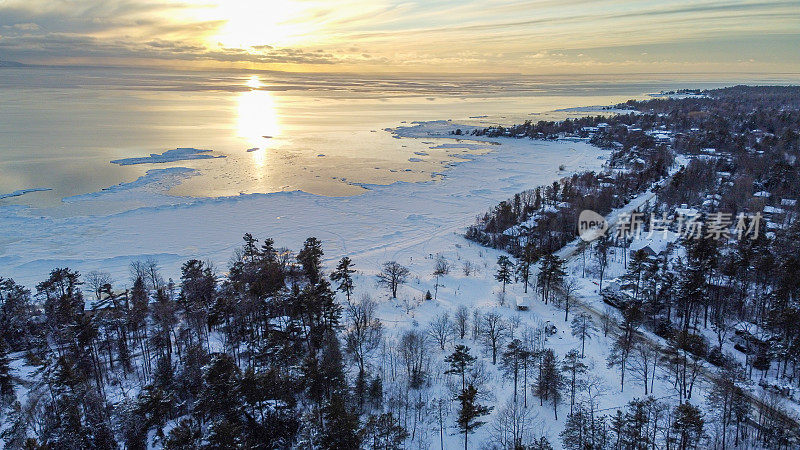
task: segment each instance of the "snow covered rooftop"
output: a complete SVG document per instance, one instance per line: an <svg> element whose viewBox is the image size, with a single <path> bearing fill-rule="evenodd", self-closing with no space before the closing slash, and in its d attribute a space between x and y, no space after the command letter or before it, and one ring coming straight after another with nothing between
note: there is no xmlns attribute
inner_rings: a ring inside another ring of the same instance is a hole
<svg viewBox="0 0 800 450"><path fill-rule="evenodd" d="M670 231L666 231L666 237L664 231L655 231L651 237L649 237L645 234L639 239L636 240L631 243L629 248L632 253L642 249L649 248L655 255L659 255L665 252L669 244L676 241L679 236L675 233Z"/></svg>

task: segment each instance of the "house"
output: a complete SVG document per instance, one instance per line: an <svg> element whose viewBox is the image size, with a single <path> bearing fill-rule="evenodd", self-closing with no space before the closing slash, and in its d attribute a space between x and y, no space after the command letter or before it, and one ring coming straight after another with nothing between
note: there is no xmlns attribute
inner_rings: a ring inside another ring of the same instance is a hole
<svg viewBox="0 0 800 450"><path fill-rule="evenodd" d="M655 258L663 255L667 252L669 245L677 240L678 235L671 231L665 231L657 230L653 232L652 236L644 235L640 238L633 241L629 247L629 255L632 259L637 251L643 251L647 256L649 258Z"/></svg>

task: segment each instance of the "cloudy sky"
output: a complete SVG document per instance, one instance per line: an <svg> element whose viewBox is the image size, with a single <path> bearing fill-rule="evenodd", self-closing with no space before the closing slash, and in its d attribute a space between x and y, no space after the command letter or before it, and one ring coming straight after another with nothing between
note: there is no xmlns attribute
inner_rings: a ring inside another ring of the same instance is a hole
<svg viewBox="0 0 800 450"><path fill-rule="evenodd" d="M540 74L585 73L799 73L800 65L800 0L750 1L495 0L369 0L278 0L0 0L0 59L49 64L160 65L175 67L232 67L302 71L358 72L513 73Z"/></svg>

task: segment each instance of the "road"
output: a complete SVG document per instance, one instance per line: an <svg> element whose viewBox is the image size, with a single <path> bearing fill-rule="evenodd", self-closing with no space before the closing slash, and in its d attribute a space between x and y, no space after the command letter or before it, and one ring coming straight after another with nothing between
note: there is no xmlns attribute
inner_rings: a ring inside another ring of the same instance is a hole
<svg viewBox="0 0 800 450"><path fill-rule="evenodd" d="M800 420L789 412L775 407L766 403L749 389L742 389L755 411L767 410L776 413L796 430L800 430ZM633 198L626 206L611 213L606 219L609 224L609 230L614 226L622 214L637 211L658 195L652 190ZM587 301L586 297L577 295L572 306L589 314L597 320L601 320L605 313ZM581 251L581 240L578 238L557 252L558 256L564 260L569 261L578 256ZM667 353L664 351L666 342L662 339L654 337L644 333L639 333L640 337L658 349L663 356ZM704 365L700 374L708 381L712 382L720 378L717 371ZM619 335L619 329L612 329L611 334ZM668 182L670 178L661 181L661 185ZM535 279L536 274L530 276Z"/></svg>

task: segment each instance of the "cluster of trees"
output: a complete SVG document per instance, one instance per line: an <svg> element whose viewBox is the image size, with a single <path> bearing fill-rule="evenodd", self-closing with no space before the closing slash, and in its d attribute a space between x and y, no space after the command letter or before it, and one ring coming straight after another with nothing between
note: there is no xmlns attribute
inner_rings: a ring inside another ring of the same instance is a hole
<svg viewBox="0 0 800 450"><path fill-rule="evenodd" d="M791 385L800 387L798 330L800 287L796 257L800 233L797 201L800 189L795 181L800 174L800 87L736 87L702 92L701 96L628 102L620 107L636 110L635 114L580 119L475 131L479 135L551 138L566 135L586 136L585 128L604 124L592 133L592 143L615 149L611 164L635 169L635 159L672 151L689 156L690 163L673 175L644 213L672 215L676 207L690 205L700 212L700 223L721 212L735 219L739 213L754 214L772 208L760 224L760 233L739 240L732 229L720 239L711 238L706 227L699 231L704 238L682 240L655 258L643 252L628 253L629 240L614 236L597 240L582 252L594 257L593 275L600 277L600 288L612 255L621 255L627 272L620 281L630 287L627 295L609 300L620 311L604 316L603 327L616 336L608 364L620 369L621 388L627 372L643 385L645 397L656 376L670 380L682 405L690 400L700 374L720 371L736 382L716 394L729 401L714 424L721 423L725 431L715 435L715 444L725 446L726 439L738 442L742 435L760 441L760 445L780 447L797 440L797 421L774 407L776 396L796 397ZM618 201L587 208L585 198L605 175L588 173L566 179L555 185L521 193L482 216L466 235L472 240L509 250L519 260L517 279L527 283L529 242L535 242L535 261L561 247L564 241L552 240L553 234L569 241L575 234L557 235L574 228L578 211L589 208L604 213L627 200L630 193L640 192L647 184L626 191L615 181L608 187ZM753 375L766 391L756 403L772 405L755 411L739 386L751 381ZM667 131L674 137L668 148L656 144L647 130ZM664 347L653 348L652 340L642 338L642 328L663 337ZM497 279L504 283L512 282L506 262L499 262ZM566 222L551 230L545 209ZM744 360L727 353L732 340ZM580 187L576 196L558 196L573 186ZM545 267L544 261L536 286L542 290ZM671 430L667 419L662 430ZM736 423L732 436L728 425Z"/></svg>
<svg viewBox="0 0 800 450"><path fill-rule="evenodd" d="M108 275L92 272L82 279L76 271L56 268L36 289L36 296L9 279L0 279L0 388L4 425L2 440L8 448L117 448L120 443L133 449L157 445L167 448L287 448L295 445L319 448L356 448L367 441L377 448L394 447L408 435L396 417L381 408L384 397L381 375L373 372L368 358L382 340L382 326L375 316L375 304L368 299L347 302L346 312L334 296L337 289L349 299L353 291L352 262L344 257L330 277L322 271L322 243L311 237L296 255L285 249L276 249L271 238L260 243L248 233L243 247L237 251L224 278L208 263L191 259L182 266L180 283L162 280L156 262L131 264L132 289L115 291ZM37 377L24 380L27 393L23 403L14 394L20 379L11 375L9 364L11 353L36 368ZM88 284L95 299L88 306L82 288ZM357 368L354 375L348 369L352 360Z"/></svg>
<svg viewBox="0 0 800 450"><path fill-rule="evenodd" d="M577 173L546 186L542 186L516 194L513 198L500 203L491 210L478 218L477 222L466 230L466 238L487 246L503 249L518 257L523 256L531 246L544 253L552 253L576 237L578 215L584 210L591 210L604 215L628 202L632 195L640 193L668 175L669 169L673 164L673 154L665 145L637 137L641 131L620 136L609 163L608 169L599 173L592 171ZM611 123L624 122L624 115L603 118ZM576 128L582 119L576 120L571 122ZM627 130L623 125L620 129Z"/></svg>
<svg viewBox="0 0 800 450"><path fill-rule="evenodd" d="M434 318L426 325L388 336L377 316L377 303L368 296L355 297L354 263L343 257L329 274L322 269L322 243L310 237L296 254L267 239L260 242L248 233L223 276L209 263L193 259L183 264L179 283L163 277L155 260L131 264L131 289L116 290L109 275L95 271L84 276L69 269L55 269L32 293L9 279L0 279L0 389L3 417L0 437L7 448L180 448L394 448L421 444L454 432L462 435L466 448L473 446L470 436L487 422L486 416L493 411L495 377L481 354L514 386L513 399L491 423L491 434L506 448L552 448L533 424L532 395L556 409L567 391L566 367L573 367L571 398L576 396L576 351L563 362L546 346L547 326L522 327L519 315L508 319L498 311L462 307ZM408 269L392 261L385 263L376 279L392 296L409 275ZM10 367L16 358L36 370L21 380ZM596 332L591 318L573 326L587 340ZM451 269L446 259L439 257L434 270L440 277ZM474 356L465 343L470 340L484 351ZM26 394L16 399L18 388Z"/></svg>

